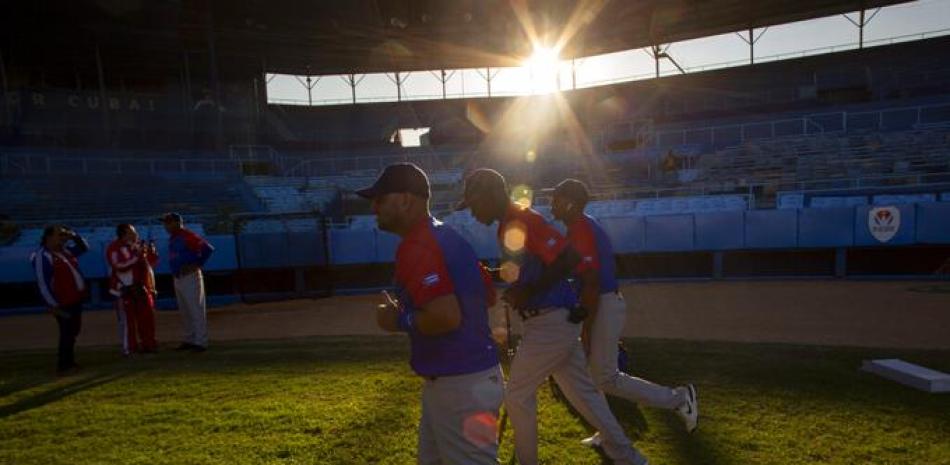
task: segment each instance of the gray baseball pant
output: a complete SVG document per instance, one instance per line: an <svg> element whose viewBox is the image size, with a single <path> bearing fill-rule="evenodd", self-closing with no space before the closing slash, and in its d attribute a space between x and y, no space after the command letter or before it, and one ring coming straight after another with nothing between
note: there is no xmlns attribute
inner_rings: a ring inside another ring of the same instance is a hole
<svg viewBox="0 0 950 465"><path fill-rule="evenodd" d="M503 398L503 381L500 365L490 369L470 374L441 377L425 380L422 395L422 413L419 426L418 463L424 465L497 465L498 442L497 435L499 409Z"/></svg>
<svg viewBox="0 0 950 465"><path fill-rule="evenodd" d="M600 296L598 312L591 328L589 361L591 374L595 383L604 393L636 402L640 405L664 409L674 409L686 402L686 391L679 389L673 389L621 372L618 368L618 344L626 319L626 305L621 293L605 293Z"/></svg>
<svg viewBox="0 0 950 465"><path fill-rule="evenodd" d="M174 285L178 306L182 316L184 327L184 341L202 347L208 347L208 338L205 294L202 271L198 270L190 274L174 278Z"/></svg>
<svg viewBox="0 0 950 465"><path fill-rule="evenodd" d="M515 450L519 465L537 465L537 414L536 391L548 376L553 376L565 396L574 408L602 434L604 452L617 464L639 465L645 463L645 458L634 448L610 410L605 397L594 384L587 369L587 365L582 346L579 341L580 325L568 322L566 308L543 309L541 314L523 321L523 338L512 363L511 372L506 390L505 403L514 434Z"/></svg>

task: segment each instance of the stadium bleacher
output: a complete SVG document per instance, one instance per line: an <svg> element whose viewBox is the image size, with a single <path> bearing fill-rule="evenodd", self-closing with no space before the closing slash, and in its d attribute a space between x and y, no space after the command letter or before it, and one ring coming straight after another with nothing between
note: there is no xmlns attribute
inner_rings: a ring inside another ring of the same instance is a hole
<svg viewBox="0 0 950 465"><path fill-rule="evenodd" d="M190 215L203 215L214 214L224 210L235 212L256 210L256 205L248 201L245 186L238 178L205 174L190 176L168 176L140 174L105 175L99 173L78 175L57 175L4 177L0 186L1 212L16 221L29 222L72 219L149 217L164 211L175 211Z"/></svg>
<svg viewBox="0 0 950 465"><path fill-rule="evenodd" d="M908 46L849 52L835 57L813 57L669 78L670 88L656 94L653 82L633 82L563 93L564 101L577 115L591 147L563 140L563 126L533 140L510 140L492 135L492 126L510 110L514 99L498 98L315 107L266 106L258 129L267 136L224 152L203 148L102 148L17 145L0 149L0 214L20 227L15 240L0 255L9 254L13 277L39 238L43 221L73 222L94 244L96 258L113 236L117 219L149 219L138 229L162 242L166 236L153 217L164 210L180 210L198 231L207 232L222 250L209 269L227 272L238 266L233 250L244 252L242 267L256 259L268 266L292 263L269 258L271 248L285 249L292 236L312 241L308 267L319 262L317 250L326 244L328 264L353 265L390 262L397 239L379 230L368 203L352 192L373 182L384 165L405 160L417 163L427 171L432 185L431 209L470 241L483 259L498 257L493 228L479 224L468 212L453 212L467 170L485 165L505 172L511 185L526 184L535 190L535 207L551 221L547 189L569 175L590 182L593 196L587 212L602 221L621 253L674 253L878 245L861 221L874 206L892 206L915 218L888 246L947 242L942 227L950 194L950 95L945 65L929 65L931 53L950 41L941 38L907 54ZM393 129L430 126L430 146L405 148L388 141ZM821 99L822 92L843 86L864 87L867 98L839 102ZM218 224L231 213L249 214L235 228ZM601 114L596 102L618 100L619 110ZM43 118L30 114L24 128L43 128ZM72 132L91 132L77 123Z"/></svg>

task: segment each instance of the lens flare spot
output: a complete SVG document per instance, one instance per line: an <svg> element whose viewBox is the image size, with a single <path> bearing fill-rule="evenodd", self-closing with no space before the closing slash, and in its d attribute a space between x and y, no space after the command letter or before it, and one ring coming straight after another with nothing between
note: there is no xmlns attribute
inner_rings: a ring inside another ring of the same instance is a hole
<svg viewBox="0 0 950 465"><path fill-rule="evenodd" d="M526 231L523 225L519 223L514 223L507 226L503 234L503 244L507 251L513 253L520 253L524 248L526 240Z"/></svg>
<svg viewBox="0 0 950 465"><path fill-rule="evenodd" d="M531 207L533 200L533 192L530 187L523 185L517 185L511 189L511 200L521 208L527 208Z"/></svg>
<svg viewBox="0 0 950 465"><path fill-rule="evenodd" d="M520 275L520 266L512 261L507 261L502 264L499 274L502 280L509 284L517 281Z"/></svg>
<svg viewBox="0 0 950 465"><path fill-rule="evenodd" d="M537 156L535 150L528 150L525 155L525 161L529 163L533 163L536 159Z"/></svg>
<svg viewBox="0 0 950 465"><path fill-rule="evenodd" d="M491 336L495 343L503 347L506 343L508 333L506 327L491 327Z"/></svg>
<svg viewBox="0 0 950 465"><path fill-rule="evenodd" d="M467 441L479 448L486 447L497 443L497 437L498 425L496 415L490 412L477 412L465 418L463 422L463 434Z"/></svg>

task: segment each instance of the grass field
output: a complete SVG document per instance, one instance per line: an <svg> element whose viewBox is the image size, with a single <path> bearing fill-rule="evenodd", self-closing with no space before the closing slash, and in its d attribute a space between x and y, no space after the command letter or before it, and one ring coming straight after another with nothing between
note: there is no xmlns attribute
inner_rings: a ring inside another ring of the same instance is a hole
<svg viewBox="0 0 950 465"><path fill-rule="evenodd" d="M414 462L420 381L407 369L407 341L400 337L323 337L274 342L235 342L217 345L206 354L186 354L169 351L145 358L119 360L113 348L79 349L83 372L60 380L51 375L52 351L0 352L0 464L409 464ZM950 372L950 352L931 352L808 347L784 345L690 342L640 339L628 341L634 373L662 383L692 381L698 385L702 418L698 432L687 436L674 415L617 401L611 402L630 434L654 464L950 464L950 395L929 395L857 371L863 358L896 356ZM600 456L577 443L589 430L544 388L540 392L540 455L547 464L600 464ZM505 463L512 455L509 430L500 455Z"/></svg>

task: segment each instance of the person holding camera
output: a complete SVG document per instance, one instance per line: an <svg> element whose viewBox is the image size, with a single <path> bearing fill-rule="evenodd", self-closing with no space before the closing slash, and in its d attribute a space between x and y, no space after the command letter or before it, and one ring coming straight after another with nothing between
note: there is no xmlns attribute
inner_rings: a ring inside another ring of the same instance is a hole
<svg viewBox="0 0 950 465"><path fill-rule="evenodd" d="M149 353L156 352L158 346L155 335L155 297L156 293L153 267L157 264L158 255L153 241L143 242L132 224L121 224L116 227L116 239L107 248L106 255L111 272L109 293L116 297L116 309L123 355L128 356L136 352Z"/></svg>
<svg viewBox="0 0 950 465"><path fill-rule="evenodd" d="M202 268L214 251L214 247L198 234L184 227L182 215L170 211L161 217L164 227L170 236L168 245L169 249L168 259L169 267L174 277L174 285L178 306L182 316L185 330L184 341L175 349L180 351L203 352L207 350L208 340L206 302Z"/></svg>
<svg viewBox="0 0 950 465"><path fill-rule="evenodd" d="M62 375L70 374L78 369L74 355L75 342L81 330L82 316L82 305L88 295L86 283L78 264L78 258L88 250L88 242L77 233L61 225L52 225L44 229L40 246L31 256L39 291L50 312L57 321L59 332L57 374Z"/></svg>
<svg viewBox="0 0 950 465"><path fill-rule="evenodd" d="M512 285L503 295L503 300L522 317L524 331L522 341L512 362L506 390L505 405L514 433L515 454L521 465L537 465L537 415L536 394L538 387L551 375L572 406L603 435L603 451L617 464L643 465L648 462L632 444L610 410L605 397L594 384L587 369L585 355L579 339L583 314L577 303L577 298L567 279L580 262L580 256L559 232L534 210L520 207L510 199L506 180L499 172L489 169L478 169L465 180L464 197L457 209L470 209L476 220L485 225L499 222L497 235L502 255L501 276Z"/></svg>
<svg viewBox="0 0 950 465"><path fill-rule="evenodd" d="M670 388L621 372L618 368L618 344L626 319L626 305L616 280L614 255L610 239L597 221L583 212L589 200L589 193L585 183L575 179L566 179L553 188L552 215L566 226L568 241L582 257L575 271L580 287L580 302L586 311L581 333L581 340L588 357L591 374L596 385L607 394L623 398L645 406L675 411L683 421L687 431L691 432L696 428L698 419L698 406L695 387L691 384L675 388ZM597 447L600 443L600 436L596 435L581 442L586 445Z"/></svg>
<svg viewBox="0 0 950 465"><path fill-rule="evenodd" d="M377 323L384 330L406 332L411 340L411 367L424 381L418 443L418 464L497 465L497 419L503 396L503 380L497 352L492 340L487 309L494 302L494 287L470 244L452 228L433 218L429 210L430 186L426 174L414 164L400 163L387 166L373 186L357 191L358 195L370 200L380 229L400 236L395 265L396 298L387 297L377 308Z"/></svg>

